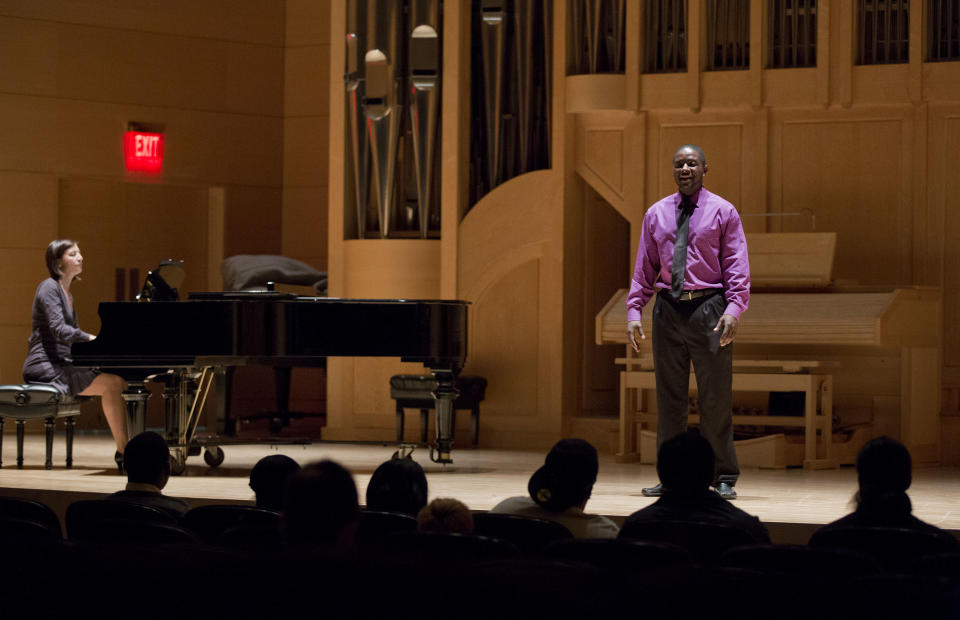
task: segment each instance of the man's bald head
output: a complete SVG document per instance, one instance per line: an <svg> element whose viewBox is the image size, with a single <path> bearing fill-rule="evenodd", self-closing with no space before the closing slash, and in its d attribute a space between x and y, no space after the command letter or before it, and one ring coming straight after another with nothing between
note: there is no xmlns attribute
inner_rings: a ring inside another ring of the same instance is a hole
<svg viewBox="0 0 960 620"><path fill-rule="evenodd" d="M705 167L707 162L704 151L700 146L693 144L684 144L677 148L673 156L676 157L676 154L683 150L687 149L695 151L698 155L701 161L701 164Z"/></svg>

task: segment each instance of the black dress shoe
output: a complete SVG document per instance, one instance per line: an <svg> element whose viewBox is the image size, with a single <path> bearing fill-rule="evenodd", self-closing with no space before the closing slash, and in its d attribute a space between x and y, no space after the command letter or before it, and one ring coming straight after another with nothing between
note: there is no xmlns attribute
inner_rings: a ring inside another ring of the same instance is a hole
<svg viewBox="0 0 960 620"><path fill-rule="evenodd" d="M720 482L715 486L715 490L721 498L729 500L735 499L738 496L734 489L731 485L725 482Z"/></svg>
<svg viewBox="0 0 960 620"><path fill-rule="evenodd" d="M118 473L123 474L124 472L124 460L123 462L124 457L123 453L117 451L114 458L116 465L118 469Z"/></svg>
<svg viewBox="0 0 960 620"><path fill-rule="evenodd" d="M655 484L655 486L641 489L641 494L646 497L660 497L663 493L663 488L661 483Z"/></svg>

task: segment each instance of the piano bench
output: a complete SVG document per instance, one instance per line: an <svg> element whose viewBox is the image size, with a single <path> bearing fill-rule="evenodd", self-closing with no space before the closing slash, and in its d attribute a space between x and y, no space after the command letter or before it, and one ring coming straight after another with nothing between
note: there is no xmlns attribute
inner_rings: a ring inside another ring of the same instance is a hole
<svg viewBox="0 0 960 620"><path fill-rule="evenodd" d="M404 433L404 409L420 409L421 420L420 425L420 442L427 444L428 422L428 411L435 408L435 400L432 395L437 382L432 376L414 375L395 375L390 378L391 397L396 400L397 432L397 442L402 444ZM454 414L452 422L451 436L455 434L455 414L457 410L471 410L471 442L473 446L478 446L479 420L479 403L484 400L487 383L485 378L477 376L459 376L455 384L460 393L453 403Z"/></svg>
<svg viewBox="0 0 960 620"><path fill-rule="evenodd" d="M0 455L2 455L3 424L6 418L14 419L17 424L17 469L23 469L24 422L41 418L45 421L46 451L45 468L51 470L55 419L65 417L66 435L66 468L72 467L73 455L74 419L81 411L81 403L87 397L73 397L63 394L54 385L42 383L0 385Z"/></svg>

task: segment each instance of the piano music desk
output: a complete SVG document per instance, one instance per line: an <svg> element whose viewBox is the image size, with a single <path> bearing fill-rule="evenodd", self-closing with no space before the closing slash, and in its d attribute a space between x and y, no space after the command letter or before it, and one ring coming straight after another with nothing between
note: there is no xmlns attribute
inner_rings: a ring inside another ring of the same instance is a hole
<svg viewBox="0 0 960 620"><path fill-rule="evenodd" d="M805 438L803 466L808 469L835 468L839 463L833 458L832 441L832 375L825 371L837 364L823 361L733 360L733 391L802 391L805 395L804 416L746 415L733 415L733 425L803 427ZM638 429L641 424L655 429L658 416L645 410L643 389L655 390L655 377L652 358L647 357L623 357L616 360L617 364L627 366L620 374L620 443L617 461L640 460ZM689 423L699 423L699 415L691 414L688 419ZM695 380L691 383L691 393L696 393Z"/></svg>

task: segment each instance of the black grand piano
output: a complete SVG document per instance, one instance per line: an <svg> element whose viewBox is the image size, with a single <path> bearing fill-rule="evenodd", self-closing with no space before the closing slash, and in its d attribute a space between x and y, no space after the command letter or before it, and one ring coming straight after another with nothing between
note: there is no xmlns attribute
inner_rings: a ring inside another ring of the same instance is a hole
<svg viewBox="0 0 960 620"><path fill-rule="evenodd" d="M467 358L467 302L446 300L379 300L306 297L270 291L266 292L191 293L185 301L151 301L103 302L98 306L102 329L94 341L72 345L74 365L120 369L127 378L167 369L169 400L175 415L168 415L167 431L176 472L182 472L192 447L196 448L196 431L202 409L213 385L215 374L226 367L250 364L278 365L288 367L316 365L328 356L366 356L399 357L403 361L422 363L437 379L436 398L437 435L430 459L440 463L451 463L453 402L458 394L454 383ZM187 386L194 382L196 391L191 400Z"/></svg>

